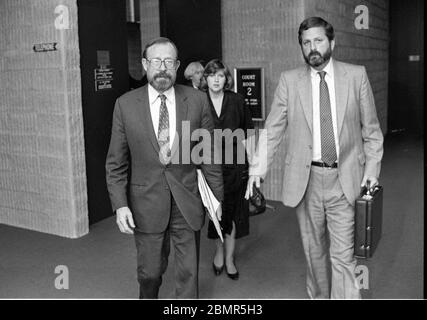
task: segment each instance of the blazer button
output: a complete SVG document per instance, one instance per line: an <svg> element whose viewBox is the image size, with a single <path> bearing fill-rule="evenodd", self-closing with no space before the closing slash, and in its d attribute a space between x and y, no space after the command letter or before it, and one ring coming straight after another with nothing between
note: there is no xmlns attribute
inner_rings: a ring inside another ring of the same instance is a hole
<svg viewBox="0 0 427 320"><path fill-rule="evenodd" d="M310 145L308 146L310 150L312 150L312 146Z"/></svg>

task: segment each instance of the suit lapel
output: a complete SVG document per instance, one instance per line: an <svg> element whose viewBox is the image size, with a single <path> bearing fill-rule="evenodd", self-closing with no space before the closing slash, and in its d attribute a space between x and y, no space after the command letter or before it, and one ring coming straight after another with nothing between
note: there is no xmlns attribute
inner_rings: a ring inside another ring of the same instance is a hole
<svg viewBox="0 0 427 320"><path fill-rule="evenodd" d="M187 102L187 98L178 86L175 86L175 93L176 115L176 132L174 140L171 146L171 155L173 159L174 155L180 148L181 141L180 136L182 133L182 122L186 120L187 118L188 107Z"/></svg>
<svg viewBox="0 0 427 320"><path fill-rule="evenodd" d="M343 122L347 107L348 97L348 91L349 89L348 80L346 76L347 73L344 67L340 63L333 60L334 64L334 73L335 91L336 101L337 123L338 136L339 138L343 123Z"/></svg>
<svg viewBox="0 0 427 320"><path fill-rule="evenodd" d="M300 79L298 83L298 90L301 101L302 106L307 122L311 132L312 132L313 118L313 112L312 87L310 75L310 69L307 68L302 71L301 70Z"/></svg>
<svg viewBox="0 0 427 320"><path fill-rule="evenodd" d="M157 137L155 132L153 126L152 118L150 110L148 94L148 86L145 86L141 89L140 94L137 98L137 103L139 111L140 110L139 114L141 118L140 121L143 125L142 126L148 136L151 143L156 153L159 153L160 149L158 143Z"/></svg>

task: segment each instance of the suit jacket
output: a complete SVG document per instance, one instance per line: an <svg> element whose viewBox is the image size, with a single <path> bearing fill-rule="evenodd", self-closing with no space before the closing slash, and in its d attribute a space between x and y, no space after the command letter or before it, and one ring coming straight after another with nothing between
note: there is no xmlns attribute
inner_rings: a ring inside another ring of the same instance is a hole
<svg viewBox="0 0 427 320"><path fill-rule="evenodd" d="M118 98L114 109L111 139L106 161L106 179L113 210L126 206L131 209L137 229L143 232L155 233L164 231L168 225L172 195L180 211L193 230L199 230L204 224L204 210L198 189L196 166L191 160L189 152L195 147L198 141L191 141L191 134L197 129L205 129L212 134L214 126L205 94L194 89L180 85L175 85L176 115L176 128L177 132L171 148L172 152L172 162L166 165L161 162L159 156L160 149L156 135L157 129L153 128L148 95L148 85L127 93ZM218 200L223 201L223 182L221 165L214 165L212 160L211 164L202 164L201 168L207 181Z"/></svg>
<svg viewBox="0 0 427 320"><path fill-rule="evenodd" d="M309 66L299 68L282 73L274 97L270 113L266 121L265 130L260 136L260 142L258 146L257 156L250 169L250 175L256 175L265 176L283 136L285 136L285 147L284 172L282 194L282 201L286 206L296 207L303 197L307 188L313 154L312 145L313 112L312 87ZM339 179L345 195L352 205L360 192L360 184L364 174L379 178L380 169L383 152L383 137L377 116L372 90L364 67L332 60L334 69L339 147L340 147L338 168L339 172Z"/></svg>

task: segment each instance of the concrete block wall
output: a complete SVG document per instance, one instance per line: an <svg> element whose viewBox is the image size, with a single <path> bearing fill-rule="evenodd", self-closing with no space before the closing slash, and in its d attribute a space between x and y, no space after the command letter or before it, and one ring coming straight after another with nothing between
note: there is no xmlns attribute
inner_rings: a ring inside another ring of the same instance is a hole
<svg viewBox="0 0 427 320"><path fill-rule="evenodd" d="M0 5L0 200L0 223L39 231L72 238L82 236L88 232L88 221L86 179L81 97L80 62L77 22L77 9L76 0L1 0ZM64 5L68 8L69 18L69 29L59 31L55 27L55 20L60 15L55 13L55 8L59 5ZM57 51L45 52L33 52L34 44L57 42Z"/></svg>

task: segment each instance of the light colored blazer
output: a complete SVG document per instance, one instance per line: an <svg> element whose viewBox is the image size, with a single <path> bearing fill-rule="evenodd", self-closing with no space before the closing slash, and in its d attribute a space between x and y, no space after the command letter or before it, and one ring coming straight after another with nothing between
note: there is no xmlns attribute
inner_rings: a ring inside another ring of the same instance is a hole
<svg viewBox="0 0 427 320"><path fill-rule="evenodd" d="M284 172L282 194L282 201L286 206L294 207L298 205L305 193L308 183L312 158L312 142L313 115L312 88L309 66L305 66L294 70L283 72L276 90L270 113L265 124L265 130L261 133L257 153L250 167L250 175L258 175L264 178L283 137L285 135L285 158L280 160L284 162ZM379 178L383 148L383 137L377 116L372 90L364 67L345 63L333 60L334 66L338 133L340 150L338 167L339 173L339 179L345 195L352 205L360 192L360 185L364 174Z"/></svg>
<svg viewBox="0 0 427 320"><path fill-rule="evenodd" d="M137 229L142 232L153 233L164 232L169 222L172 195L179 209L192 229L197 231L203 226L205 214L198 187L196 170L197 166L193 163L182 163L188 154L197 145L197 141L190 141L191 134L198 129L204 129L212 134L214 127L206 94L187 86L175 85L176 111L176 123L177 133L172 144L172 158L177 160L166 165L161 162L159 158L160 149L152 122L148 96L148 89L147 85L122 95L117 99L113 114L111 139L106 160L106 180L113 210L126 206L131 209ZM201 163L200 167L204 174L208 183L218 200L223 201L223 181L221 165L213 164L213 157L210 165ZM186 121L190 131L188 135L182 134L183 121Z"/></svg>

